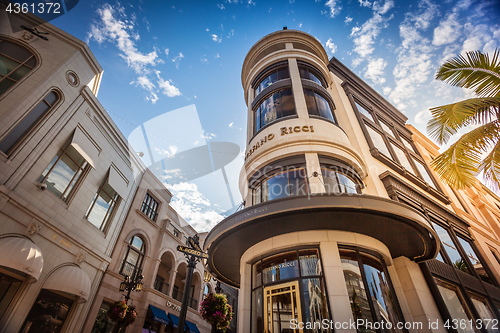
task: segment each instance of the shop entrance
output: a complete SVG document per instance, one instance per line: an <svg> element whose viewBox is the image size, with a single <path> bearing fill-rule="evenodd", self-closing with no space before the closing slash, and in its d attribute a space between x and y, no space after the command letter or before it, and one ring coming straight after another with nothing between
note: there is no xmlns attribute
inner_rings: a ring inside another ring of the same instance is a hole
<svg viewBox="0 0 500 333"><path fill-rule="evenodd" d="M264 288L264 333L301 333L304 331L295 327L291 322L294 318L296 323L302 322L299 288L298 280L287 283Z"/></svg>

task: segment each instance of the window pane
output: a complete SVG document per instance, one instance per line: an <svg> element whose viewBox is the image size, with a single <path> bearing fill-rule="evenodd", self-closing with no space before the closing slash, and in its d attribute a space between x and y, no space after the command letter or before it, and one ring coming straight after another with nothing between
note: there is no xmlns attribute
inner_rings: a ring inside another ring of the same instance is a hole
<svg viewBox="0 0 500 333"><path fill-rule="evenodd" d="M282 80L285 79L290 78L289 71L289 69L287 68L283 68L278 70L278 80Z"/></svg>
<svg viewBox="0 0 500 333"><path fill-rule="evenodd" d="M108 303L103 302L100 308L93 327L91 333L112 333L114 328L116 324L114 321L108 318L107 314L109 307L110 307Z"/></svg>
<svg viewBox="0 0 500 333"><path fill-rule="evenodd" d="M311 278L309 279L303 279L302 282L304 304L305 314L305 318L301 317L303 322L312 323L319 322L321 323L323 319L329 319L329 316L325 291L323 279L317 278ZM331 332L330 328L322 329L321 332Z"/></svg>
<svg viewBox="0 0 500 333"><path fill-rule="evenodd" d="M280 198L287 197L288 195L287 191L288 189L288 176L286 172L282 172L275 175L267 180L268 192L268 200L272 200Z"/></svg>
<svg viewBox="0 0 500 333"><path fill-rule="evenodd" d="M52 92L46 96L45 100L48 104L52 106L58 99L58 95L56 93Z"/></svg>
<svg viewBox="0 0 500 333"><path fill-rule="evenodd" d="M26 333L53 332L60 332L63 325L73 303L73 300L67 298L55 293L42 289L31 309L25 321L21 332Z"/></svg>
<svg viewBox="0 0 500 333"><path fill-rule="evenodd" d="M357 256L355 252L341 251L341 260L344 277L354 319L355 322L360 319L370 322L374 322L371 312L367 294L357 259ZM375 330L370 330L368 329L363 331L365 332L375 333Z"/></svg>
<svg viewBox="0 0 500 333"><path fill-rule="evenodd" d="M108 213L112 208L113 204L111 197L110 197L102 191L100 191L90 213L87 216L88 221L95 225L98 229L99 228L103 227L105 223L105 218L107 217Z"/></svg>
<svg viewBox="0 0 500 333"><path fill-rule="evenodd" d="M252 329L251 333L262 333L263 331L263 315L262 292L262 288L253 291L252 294L252 325L251 323Z"/></svg>
<svg viewBox="0 0 500 333"><path fill-rule="evenodd" d="M321 95L317 94L315 94L318 108L319 115L324 118L334 121L333 114L330 105Z"/></svg>
<svg viewBox="0 0 500 333"><path fill-rule="evenodd" d="M26 60L31 56L32 56L31 52L30 52L23 47L21 45L4 40L0 40L0 53L2 53L20 62L24 62Z"/></svg>
<svg viewBox="0 0 500 333"><path fill-rule="evenodd" d="M259 184L258 186L254 188L253 193L254 201L253 199L254 204L262 203L261 202L261 187Z"/></svg>
<svg viewBox="0 0 500 333"><path fill-rule="evenodd" d="M385 273L379 260L371 257L362 256L362 260L366 279L369 287L368 291L374 304L374 308L378 322L393 322L393 330L385 330L388 332L403 332L402 330L395 327L398 322L404 322L404 320L397 315L396 308L396 301L393 297L393 293L390 287Z"/></svg>
<svg viewBox="0 0 500 333"><path fill-rule="evenodd" d="M20 63L4 56L0 54L0 74L4 75L5 76L12 72L14 69L18 67Z"/></svg>
<svg viewBox="0 0 500 333"><path fill-rule="evenodd" d="M413 160L418 170L423 178L431 187L435 188L434 182L432 180L426 169L423 164L414 159Z"/></svg>
<svg viewBox="0 0 500 333"><path fill-rule="evenodd" d="M60 152L60 154L63 154L62 158L58 161L46 179L44 183L48 184L47 185L47 189L54 193L59 197L61 197L70 183L74 175L80 170L79 166L74 163L66 154Z"/></svg>
<svg viewBox="0 0 500 333"><path fill-rule="evenodd" d="M473 249L470 243L464 239L460 237L457 237L461 246L465 252L468 258L472 264L474 269L482 280L491 284L492 284L492 281Z"/></svg>
<svg viewBox="0 0 500 333"><path fill-rule="evenodd" d="M382 121L379 121L381 126L386 133L394 137L394 134L391 128Z"/></svg>
<svg viewBox="0 0 500 333"><path fill-rule="evenodd" d="M450 314L452 319L456 319L460 322L463 322L467 328L462 328L458 324L457 330L461 333L475 333L474 329L470 325L469 319L473 319L468 317L465 306L463 303L462 298L458 290L436 280L437 286L439 291Z"/></svg>
<svg viewBox="0 0 500 333"><path fill-rule="evenodd" d="M23 118L15 127L0 143L0 150L6 153L14 146L23 135L27 133L30 128L49 110L49 106L42 100L38 105Z"/></svg>
<svg viewBox="0 0 500 333"><path fill-rule="evenodd" d="M309 72L309 79L315 82L320 85L322 85L322 82L321 81L316 75L311 72Z"/></svg>
<svg viewBox="0 0 500 333"><path fill-rule="evenodd" d="M440 239L444 249L448 255L451 261L453 266L458 269L470 274L466 264L458 251L455 246L450 236L446 230L440 226L434 223L432 224Z"/></svg>
<svg viewBox="0 0 500 333"><path fill-rule="evenodd" d="M406 147L408 149L413 152L415 152L415 149L414 151L412 144L411 146L410 142L400 135L401 139L403 143Z"/></svg>
<svg viewBox="0 0 500 333"><path fill-rule="evenodd" d="M0 272L0 318L2 318L7 308L17 292L22 283L22 281Z"/></svg>
<svg viewBox="0 0 500 333"><path fill-rule="evenodd" d="M306 104L308 111L309 114L312 115L319 115L319 112L317 107L315 98L314 93L312 90L306 90L308 89L304 90L305 100L306 98Z"/></svg>
<svg viewBox="0 0 500 333"><path fill-rule="evenodd" d="M4 79L6 80L0 81L0 94L2 94L6 91L12 86L16 83L15 82L8 79Z"/></svg>
<svg viewBox="0 0 500 333"><path fill-rule="evenodd" d="M341 186L338 181L336 171L325 168L322 168L323 183L324 183L326 193L334 194L338 194L343 192Z"/></svg>
<svg viewBox="0 0 500 333"><path fill-rule="evenodd" d="M483 327L489 332L498 332L497 328L494 329L493 326L494 326L491 320L495 319L490 308L485 300L475 295L471 294L470 295L472 302L478 313L480 318L483 320ZM498 325L494 325L497 326L498 328Z"/></svg>
<svg viewBox="0 0 500 333"><path fill-rule="evenodd" d="M373 122L374 122L373 118L370 112L359 104L357 103L355 103L358 110L361 114L368 118Z"/></svg>
<svg viewBox="0 0 500 333"><path fill-rule="evenodd" d="M374 145L380 152L390 158L391 158L391 155L387 147L383 138L379 133L374 130L369 126L366 126L366 127Z"/></svg>
<svg viewBox="0 0 500 333"><path fill-rule="evenodd" d="M294 101L291 89L286 89L281 91L281 102L280 100L281 108L281 117L283 117L290 116L295 114L295 108Z"/></svg>
<svg viewBox="0 0 500 333"><path fill-rule="evenodd" d="M141 251L143 250L143 242L141 238L137 236L134 236L132 240L131 245Z"/></svg>
<svg viewBox="0 0 500 333"><path fill-rule="evenodd" d="M310 249L306 250L299 250L299 257L301 272L301 276L321 275L322 274L320 261L319 254L317 249Z"/></svg>
<svg viewBox="0 0 500 333"><path fill-rule="evenodd" d="M262 125L264 126L271 122L272 122L278 118L279 96L279 92L277 92L272 95L272 96L265 100L262 106L264 110L263 111L261 115L263 123Z"/></svg>
<svg viewBox="0 0 500 333"><path fill-rule="evenodd" d="M253 265L253 269L252 276L253 277L252 288L258 287L261 286L262 282L262 266L260 261Z"/></svg>
<svg viewBox="0 0 500 333"><path fill-rule="evenodd" d="M337 175L342 186L344 193L350 193L355 194L359 193L358 189L359 187L352 179L345 175L341 173L337 173Z"/></svg>
<svg viewBox="0 0 500 333"><path fill-rule="evenodd" d="M393 149L399 161L406 170L410 172L414 173L413 169L404 151L400 148L394 144L392 144Z"/></svg>
<svg viewBox="0 0 500 333"><path fill-rule="evenodd" d="M17 81L19 80L29 72L31 71L31 68L23 65L22 66L13 72L9 77Z"/></svg>
<svg viewBox="0 0 500 333"><path fill-rule="evenodd" d="M287 252L263 259L262 263L263 271L263 282L264 284L290 278L297 277L299 276L299 272L297 259L297 255L296 251L290 251L292 252Z"/></svg>
<svg viewBox="0 0 500 333"><path fill-rule="evenodd" d="M288 179L289 183L287 191L286 191L288 195L307 195L308 191L306 179L305 169L301 168L302 169L295 169L288 172Z"/></svg>

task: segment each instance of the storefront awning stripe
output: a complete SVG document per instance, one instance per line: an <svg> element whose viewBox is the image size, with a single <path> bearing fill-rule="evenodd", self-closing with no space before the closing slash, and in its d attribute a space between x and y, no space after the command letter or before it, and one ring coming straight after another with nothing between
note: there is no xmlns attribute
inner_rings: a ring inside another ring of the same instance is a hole
<svg viewBox="0 0 500 333"><path fill-rule="evenodd" d="M170 313L168 315L171 320L173 324L173 327L176 328L178 327L178 323L179 319L178 317Z"/></svg>
<svg viewBox="0 0 500 333"><path fill-rule="evenodd" d="M168 316L165 311L155 307L151 305L149 305L154 317L153 319L156 321L157 321L166 325L169 325L171 322Z"/></svg>
<svg viewBox="0 0 500 333"><path fill-rule="evenodd" d="M196 333L200 333L199 329L197 328L196 324L193 323L186 320L186 324L188 327L190 332Z"/></svg>
<svg viewBox="0 0 500 333"><path fill-rule="evenodd" d="M42 271L44 262L41 250L29 238L22 236L18 237L6 237L0 239L0 266L8 267L26 274L37 280L38 280Z"/></svg>

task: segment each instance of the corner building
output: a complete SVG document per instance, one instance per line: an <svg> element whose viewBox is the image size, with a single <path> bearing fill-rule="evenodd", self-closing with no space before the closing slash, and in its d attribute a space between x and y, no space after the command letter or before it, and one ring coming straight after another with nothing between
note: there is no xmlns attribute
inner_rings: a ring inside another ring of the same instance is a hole
<svg viewBox="0 0 500 333"><path fill-rule="evenodd" d="M246 207L218 223L208 235L204 245L210 255L207 268L215 277L228 284L240 288L238 311L238 332L444 332L443 319L453 318L459 309L444 298L452 295L444 282L437 286L438 266L429 268L426 263L437 261L443 251L433 219L443 219L453 226L456 220L464 241L476 249L467 222L455 214L449 205L451 201L428 167L412 139L412 131L405 126L407 118L335 58L328 60L325 50L315 38L303 32L284 29L265 36L252 47L244 60L241 78L248 107L247 147L244 166L240 175L240 189ZM498 316L498 283L490 281L490 288L479 296L491 317ZM475 271L478 266L469 263L468 282L484 285ZM488 317L471 306L465 310L471 319ZM387 325L366 327L347 325L360 320ZM318 324L325 319L337 322L336 330ZM451 270L454 278L458 273L443 261ZM439 327L428 327L437 320ZM478 328L476 332L490 332ZM471 329L458 332L475 332Z"/></svg>

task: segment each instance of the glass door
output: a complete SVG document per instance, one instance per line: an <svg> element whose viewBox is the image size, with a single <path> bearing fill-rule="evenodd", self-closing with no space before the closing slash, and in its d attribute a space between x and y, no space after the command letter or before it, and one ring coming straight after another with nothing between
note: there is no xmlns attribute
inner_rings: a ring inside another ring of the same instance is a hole
<svg viewBox="0 0 500 333"><path fill-rule="evenodd" d="M303 329L293 328L299 326L292 323L298 324L302 321L301 312L299 289L298 281L295 281L287 283L264 288L264 319L265 317L264 330L265 333L302 333Z"/></svg>

